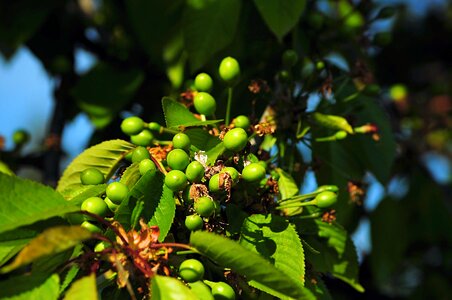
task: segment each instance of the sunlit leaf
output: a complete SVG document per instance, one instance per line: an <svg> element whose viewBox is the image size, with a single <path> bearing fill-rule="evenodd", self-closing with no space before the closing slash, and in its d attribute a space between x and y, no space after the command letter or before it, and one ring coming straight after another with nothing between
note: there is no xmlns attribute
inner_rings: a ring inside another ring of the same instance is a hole
<svg viewBox="0 0 452 300"><path fill-rule="evenodd" d="M175 278L171 277L157 275L152 278L151 283L151 300L159 300L163 299L168 300L199 300L199 298L195 295L193 291L183 284L182 282Z"/></svg>
<svg viewBox="0 0 452 300"><path fill-rule="evenodd" d="M305 268L304 254L303 247L294 226L288 222L285 218L275 215L260 215L256 214L249 217L243 223L240 241L240 244L249 249L260 254L288 276L302 288L304 284Z"/></svg>
<svg viewBox="0 0 452 300"><path fill-rule="evenodd" d="M59 277L56 273L52 275L48 274L38 273L36 274L26 275L11 277L6 280L0 282L0 299L17 300L43 299L50 300L57 300L59 295Z"/></svg>
<svg viewBox="0 0 452 300"><path fill-rule="evenodd" d="M73 205L66 201L61 195L50 188L39 183L13 176L11 176L0 173L0 189L2 192L2 198L0 202L0 233L25 225L31 224L37 221L47 219L56 216L60 216L66 213L79 210L79 207Z"/></svg>
<svg viewBox="0 0 452 300"><path fill-rule="evenodd" d="M5 273L32 262L43 257L56 254L71 248L83 241L91 238L92 234L85 229L78 226L60 226L58 227L53 227L46 230L31 241L28 245L23 248L19 254L15 257L14 261L0 270L1 273Z"/></svg>
<svg viewBox="0 0 452 300"><path fill-rule="evenodd" d="M82 278L73 283L65 295L64 300L95 300L99 299L98 293L97 291L95 274L93 273L90 275Z"/></svg>
<svg viewBox="0 0 452 300"><path fill-rule="evenodd" d="M236 242L224 237L212 233L200 231L196 231L191 233L190 244L202 254L208 257L224 267L230 268L265 289L280 294L297 299L303 299L306 295L302 286L261 256L247 249Z"/></svg>
<svg viewBox="0 0 452 300"><path fill-rule="evenodd" d="M98 169L103 174L106 179L108 179L112 176L118 165L125 155L135 147L133 144L122 140L109 140L111 141L106 141L91 147L86 150L74 159L64 172L57 185L57 191L61 192L72 188L76 188L80 186L80 175L85 169L93 167Z"/></svg>

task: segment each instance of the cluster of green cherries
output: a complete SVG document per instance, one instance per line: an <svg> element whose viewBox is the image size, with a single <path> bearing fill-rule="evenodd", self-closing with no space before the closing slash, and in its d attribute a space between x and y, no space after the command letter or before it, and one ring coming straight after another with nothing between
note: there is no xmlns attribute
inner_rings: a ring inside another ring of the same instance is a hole
<svg viewBox="0 0 452 300"><path fill-rule="evenodd" d="M186 282L190 288L200 299L211 300L217 299L228 300L234 300L236 297L234 289L228 284L222 281L218 282L214 282L207 280L203 280L205 269L203 265L199 260L193 259L186 259L180 264L179 269L179 274L180 278Z"/></svg>

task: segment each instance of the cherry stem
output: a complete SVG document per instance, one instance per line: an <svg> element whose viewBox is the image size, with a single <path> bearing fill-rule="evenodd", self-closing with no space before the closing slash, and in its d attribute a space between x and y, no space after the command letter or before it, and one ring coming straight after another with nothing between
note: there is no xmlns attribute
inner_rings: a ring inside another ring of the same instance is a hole
<svg viewBox="0 0 452 300"><path fill-rule="evenodd" d="M183 248L198 253L198 251L197 250L193 248L188 245L180 243L161 243L157 244L158 243L150 245L150 248L157 248L168 247L172 247Z"/></svg>
<svg viewBox="0 0 452 300"><path fill-rule="evenodd" d="M299 207L307 206L312 205L316 205L317 203L317 201L315 200L310 200L312 201L304 202L295 202L281 205L276 207L276 209L294 208Z"/></svg>
<svg viewBox="0 0 452 300"><path fill-rule="evenodd" d="M101 217L95 214L93 214L87 211L82 210L80 213L87 215L94 218L100 223L111 229L117 236L119 236L125 245L128 245L128 241L121 235L118 229L109 222L108 222Z"/></svg>
<svg viewBox="0 0 452 300"><path fill-rule="evenodd" d="M228 89L228 95L226 111L225 121L225 125L228 126L229 126L230 120L230 112L232 100L233 89L234 88L230 87Z"/></svg>

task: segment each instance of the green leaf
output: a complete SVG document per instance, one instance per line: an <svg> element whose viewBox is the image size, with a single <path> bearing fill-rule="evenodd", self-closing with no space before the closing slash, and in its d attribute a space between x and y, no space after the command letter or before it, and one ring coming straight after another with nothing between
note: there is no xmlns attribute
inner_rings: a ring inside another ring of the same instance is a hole
<svg viewBox="0 0 452 300"><path fill-rule="evenodd" d="M147 52L149 59L156 60L161 60L161 51L168 43L170 38L174 36L174 32L180 31L180 24L182 23L175 20L181 20L182 16L182 7L185 1L181 0L167 1L134 0L125 2L129 22L140 43Z"/></svg>
<svg viewBox="0 0 452 300"><path fill-rule="evenodd" d="M275 34L277 38L281 41L284 36L297 24L304 10L306 2L305 0L254 0L254 2L260 14L271 31Z"/></svg>
<svg viewBox="0 0 452 300"><path fill-rule="evenodd" d="M59 294L62 294L68 287L73 281L76 277L80 269L77 265L72 265L68 271L67 272L62 283L61 283L59 291Z"/></svg>
<svg viewBox="0 0 452 300"><path fill-rule="evenodd" d="M318 112L316 112L311 115L317 124L326 128L327 128L335 130L342 130L347 132L348 133L353 134L353 129L346 119L340 116L323 114Z"/></svg>
<svg viewBox="0 0 452 300"><path fill-rule="evenodd" d="M211 149L217 145L221 142L219 138L215 136L213 136L206 130L198 128L192 128L194 129L189 129L183 132L189 136L192 146L193 146L199 150L207 151Z"/></svg>
<svg viewBox="0 0 452 300"><path fill-rule="evenodd" d="M56 216L60 216L70 212L78 211L80 208L69 203L58 193L51 188L35 182L17 177L6 175L0 172L0 189L2 192L2 198L0 202L0 233L25 225L31 224L40 220L45 220Z"/></svg>
<svg viewBox="0 0 452 300"><path fill-rule="evenodd" d="M12 277L6 280L0 282L0 299L17 300L43 299L50 300L57 300L59 295L59 276L56 274L50 275L48 274L39 273L35 274Z"/></svg>
<svg viewBox="0 0 452 300"><path fill-rule="evenodd" d="M153 205L156 205L154 210L152 206L150 211L154 211L152 218L149 222L149 225L156 225L159 227L160 233L158 240L161 242L165 239L172 225L175 216L176 206L173 192L165 185L163 185L163 191L161 196L158 202Z"/></svg>
<svg viewBox="0 0 452 300"><path fill-rule="evenodd" d="M120 182L125 184L126 185L130 188L138 182L138 181L141 177L141 175L139 171L139 163L133 163L126 169L121 177Z"/></svg>
<svg viewBox="0 0 452 300"><path fill-rule="evenodd" d="M163 299L168 300L198 300L199 298L186 286L182 282L175 278L165 276L157 275L152 278L151 283L151 300L159 300Z"/></svg>
<svg viewBox="0 0 452 300"><path fill-rule="evenodd" d="M0 266L4 264L24 247L31 239L35 237L37 233L36 231L22 228L19 228L0 234Z"/></svg>
<svg viewBox="0 0 452 300"><path fill-rule="evenodd" d="M99 185L87 185L82 186L78 189L68 189L71 191L70 194L66 194L66 200L70 201L71 204L79 206L83 203L83 201L90 197L96 197L100 196L105 193L105 192L107 185L105 184L101 184ZM63 193L61 194L64 194L64 190Z"/></svg>
<svg viewBox="0 0 452 300"><path fill-rule="evenodd" d="M155 212L163 192L163 183L164 175L158 171L154 170L148 172L141 177L134 186L130 189L128 197L120 205L115 215L115 220L122 224L126 230L130 229L133 219L137 219L139 216L133 216L133 211L138 202L142 201L144 206L141 215L146 223L150 221Z"/></svg>
<svg viewBox="0 0 452 300"><path fill-rule="evenodd" d="M326 239L327 245L335 249L340 258L343 255L346 247L346 242L348 238L346 230L338 223L336 222L331 223L323 222L319 219L301 219L296 221L298 232L302 235L311 235L315 234L322 238Z"/></svg>
<svg viewBox="0 0 452 300"><path fill-rule="evenodd" d="M303 247L294 226L288 222L285 218L275 215L261 215L257 214L249 217L243 223L240 241L240 244L249 249L260 254L288 276L302 288L304 284L305 268L304 254Z"/></svg>
<svg viewBox="0 0 452 300"><path fill-rule="evenodd" d="M83 75L72 90L72 94L76 98L78 106L91 117L98 117L103 118L112 116L119 112L132 98L144 79L144 73L138 69L120 69L102 62L100 62L87 73ZM104 124L98 124L104 126L110 122Z"/></svg>
<svg viewBox="0 0 452 300"><path fill-rule="evenodd" d="M162 102L162 106L165 118L167 128L174 128L178 129L179 127L189 123L200 122L189 110L189 109L182 104L176 101L169 97L163 97Z"/></svg>
<svg viewBox="0 0 452 300"><path fill-rule="evenodd" d="M212 58L212 56L230 44L234 38L240 16L241 4L241 0L230 0L226 1L220 0L189 1L183 18L183 34L185 47L187 51L192 72L197 70Z"/></svg>
<svg viewBox="0 0 452 300"><path fill-rule="evenodd" d="M209 165L213 165L216 161L217 159L226 149L223 142L220 142L210 149L205 153L207 156L207 164Z"/></svg>
<svg viewBox="0 0 452 300"><path fill-rule="evenodd" d="M58 5L60 1L54 0L46 0L38 2L31 0L27 0L25 1L14 1L2 3L2 13L0 19L0 51L8 58L24 43L30 39L45 21L47 17Z"/></svg>
<svg viewBox="0 0 452 300"><path fill-rule="evenodd" d="M279 168L275 169L280 176L278 180L278 185L279 191L281 195L281 199L285 199L293 196L298 194L299 190L298 186L295 181L290 174L283 170Z"/></svg>
<svg viewBox="0 0 452 300"><path fill-rule="evenodd" d="M98 293L97 291L95 274L93 273L90 275L82 278L73 283L65 295L64 300L95 300L99 299Z"/></svg>
<svg viewBox="0 0 452 300"><path fill-rule="evenodd" d="M311 299L325 300L329 300L333 299L327 287L321 278L317 276L317 277L312 278L316 281L311 280L307 280L306 283L306 288L308 288L313 294L313 298Z"/></svg>
<svg viewBox="0 0 452 300"><path fill-rule="evenodd" d="M0 269L0 273L6 273L19 267L31 263L43 257L57 254L73 247L83 241L91 238L92 234L88 231L78 226L60 226L58 227L53 227L46 230L35 238L26 246L21 251L16 257L12 263Z"/></svg>
<svg viewBox="0 0 452 300"><path fill-rule="evenodd" d="M359 268L356 251L352 240L348 237L346 241L346 245L343 254L339 255L336 250L325 243L315 238L310 237L306 237L307 242L315 248L320 251L320 255L314 254L309 251L305 253L307 259L313 266L315 272L330 273L335 277L347 283L358 291L360 292L364 292L364 288L359 284L358 277Z"/></svg>
<svg viewBox="0 0 452 300"><path fill-rule="evenodd" d="M229 268L253 281L257 285L261 286L263 289L270 290L283 295L297 299L303 299L306 295L305 290L301 287L299 283L274 266L263 257L247 249L236 242L224 237L212 233L200 231L196 231L191 233L190 243L197 251L213 260L222 266Z"/></svg>
<svg viewBox="0 0 452 300"><path fill-rule="evenodd" d="M407 226L401 224L409 224L409 216L402 202L390 198L386 198L381 201L376 209L372 213L370 219L371 225L372 254L370 257L370 264L372 273L376 283L380 286L386 285L401 266L408 244L409 231ZM390 243L387 241L395 241Z"/></svg>
<svg viewBox="0 0 452 300"><path fill-rule="evenodd" d="M278 186L281 197L281 199L285 199L293 196L298 194L299 193L299 189L295 181L291 175L285 171L279 168L275 169L280 176L278 180ZM303 209L302 207L296 207L292 208L287 208L283 209L284 214L289 216L301 213Z"/></svg>
<svg viewBox="0 0 452 300"><path fill-rule="evenodd" d="M9 166L2 161L0 161L0 173L3 173L7 175L14 175L14 173L9 167Z"/></svg>
<svg viewBox="0 0 452 300"><path fill-rule="evenodd" d="M122 140L109 140L111 141L106 141L91 147L86 150L74 159L64 172L58 183L57 190L61 192L70 189L77 189L80 185L80 173L84 171L87 168L93 167L101 171L107 181L112 176L118 165L125 155L135 147L133 144Z"/></svg>

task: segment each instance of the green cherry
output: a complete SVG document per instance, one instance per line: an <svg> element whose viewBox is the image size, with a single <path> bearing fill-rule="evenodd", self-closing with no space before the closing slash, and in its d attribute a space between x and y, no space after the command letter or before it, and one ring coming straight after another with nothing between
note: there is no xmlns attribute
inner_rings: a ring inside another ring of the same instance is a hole
<svg viewBox="0 0 452 300"><path fill-rule="evenodd" d="M245 166L242 172L242 177L245 181L250 182L256 182L261 180L265 177L266 171L265 173L265 169L261 164L257 163L252 163L246 166Z"/></svg>
<svg viewBox="0 0 452 300"><path fill-rule="evenodd" d="M181 171L185 170L190 162L190 159L188 155L184 150L180 149L174 149L168 153L166 160L169 167L174 170L181 170Z"/></svg>
<svg viewBox="0 0 452 300"><path fill-rule="evenodd" d="M248 141L248 137L246 132L244 129L240 128L233 128L225 134L223 141L224 145L226 149L234 152L238 152L244 149Z"/></svg>
<svg viewBox="0 0 452 300"><path fill-rule="evenodd" d="M186 217L185 221L185 225L188 230L193 231L200 230L202 229L204 224L203 220L200 215L194 214Z"/></svg>
<svg viewBox="0 0 452 300"><path fill-rule="evenodd" d="M144 126L144 122L141 118L134 116L133 117L129 117L123 120L121 124L121 129L125 134L130 136L135 135L139 133L143 130Z"/></svg>
<svg viewBox="0 0 452 300"><path fill-rule="evenodd" d="M221 62L219 68L219 72L220 78L224 81L230 86L234 85L237 81L240 76L240 67L238 62L235 58L229 57L225 57Z"/></svg>
<svg viewBox="0 0 452 300"><path fill-rule="evenodd" d="M21 130L16 130L13 134L13 140L14 144L18 145L22 145L26 143L30 140L30 135L26 130L20 129Z"/></svg>
<svg viewBox="0 0 452 300"><path fill-rule="evenodd" d="M247 130L250 126L250 121L248 117L244 115L239 115L234 119L232 123L233 123L236 128L241 128L245 130Z"/></svg>
<svg viewBox="0 0 452 300"><path fill-rule="evenodd" d="M98 197L90 197L83 201L82 206L81 204L81 209L90 213L95 214L101 217L105 217L107 215L108 211L108 207L107 205L102 198ZM86 220L94 220L94 218L88 216L84 216Z"/></svg>
<svg viewBox="0 0 452 300"><path fill-rule="evenodd" d="M210 217L215 211L216 206L213 200L208 197L200 197L196 199L195 198L194 208L195 212L201 216L204 217Z"/></svg>
<svg viewBox="0 0 452 300"><path fill-rule="evenodd" d="M288 68L290 68L294 66L297 62L298 61L298 57L297 53L293 50L291 49L289 49L284 52L282 57L283 65Z"/></svg>
<svg viewBox="0 0 452 300"><path fill-rule="evenodd" d="M329 191L323 191L316 196L313 201L315 205L320 208L326 208L331 206L337 202L337 194L333 192Z"/></svg>
<svg viewBox="0 0 452 300"><path fill-rule="evenodd" d="M196 295L199 299L206 300L215 300L211 292L211 291L210 287L206 285L203 281L197 281L188 284L190 288Z"/></svg>
<svg viewBox="0 0 452 300"><path fill-rule="evenodd" d="M211 77L211 76L206 73L200 73L195 77L194 84L197 91L202 92L208 92L212 89L213 81Z"/></svg>
<svg viewBox="0 0 452 300"><path fill-rule="evenodd" d="M92 233L102 233L102 229L99 227L95 225L88 221L84 221L80 226L83 228L84 228Z"/></svg>
<svg viewBox="0 0 452 300"><path fill-rule="evenodd" d="M234 184L238 182L239 178L239 173L235 168L231 167L226 167L222 169L220 173L228 173L231 177L233 185Z"/></svg>
<svg viewBox="0 0 452 300"><path fill-rule="evenodd" d="M197 281L202 279L204 275L205 270L203 264L199 261L195 259L188 259L184 261L180 264L179 270L179 274L182 279L189 283Z"/></svg>
<svg viewBox="0 0 452 300"><path fill-rule="evenodd" d="M334 185L322 185L317 188L315 192L319 192L318 193L325 191L330 191L336 193L339 191L338 187Z"/></svg>
<svg viewBox="0 0 452 300"><path fill-rule="evenodd" d="M83 185L95 185L104 183L104 175L96 168L87 168L80 174L80 178Z"/></svg>
<svg viewBox="0 0 452 300"><path fill-rule="evenodd" d="M109 199L114 203L118 205L119 204L127 197L129 190L129 189L126 185L121 182L112 182L107 186L106 190L106 194Z"/></svg>
<svg viewBox="0 0 452 300"><path fill-rule="evenodd" d="M140 162L145 159L149 159L150 157L150 155L148 151L145 147L141 146L139 146L135 148L132 153L132 161L133 163L138 162Z"/></svg>
<svg viewBox="0 0 452 300"><path fill-rule="evenodd" d="M149 171L156 170L157 168L152 160L148 158L141 160L139 164L139 171L142 176Z"/></svg>
<svg viewBox="0 0 452 300"><path fill-rule="evenodd" d="M205 169L203 165L198 161L192 161L187 167L185 171L188 181L189 180L192 182L200 182L204 176L205 172Z"/></svg>
<svg viewBox="0 0 452 300"><path fill-rule="evenodd" d="M218 173L217 173L210 178L209 183L209 191L213 193L216 193L220 191L221 190L220 183L220 178Z"/></svg>
<svg viewBox="0 0 452 300"><path fill-rule="evenodd" d="M165 177L164 182L167 187L174 192L176 192L184 190L187 185L187 178L185 174L182 171L178 170L173 170L169 172L168 172Z"/></svg>
<svg viewBox="0 0 452 300"><path fill-rule="evenodd" d="M137 134L131 136L131 141L136 145L145 147L149 145L150 145L154 138L153 134L148 130L146 129L144 130L143 130Z"/></svg>
<svg viewBox="0 0 452 300"><path fill-rule="evenodd" d="M179 133L175 135L174 136L172 140L173 146L176 149L182 149L186 151L187 151L190 149L191 143L189 136L183 133Z"/></svg>
<svg viewBox="0 0 452 300"><path fill-rule="evenodd" d="M216 102L214 98L208 93L204 92L198 92L194 98L194 106L197 112L204 115L210 116L214 114L216 109Z"/></svg>
<svg viewBox="0 0 452 300"><path fill-rule="evenodd" d="M218 282L211 285L212 290L211 290L215 300L235 300L236 297L234 289L231 286L224 282Z"/></svg>

